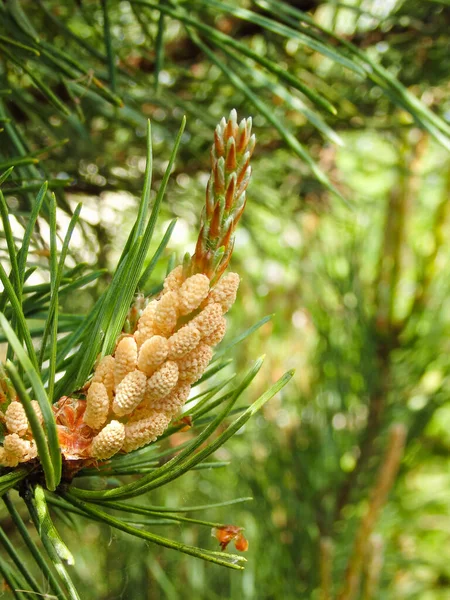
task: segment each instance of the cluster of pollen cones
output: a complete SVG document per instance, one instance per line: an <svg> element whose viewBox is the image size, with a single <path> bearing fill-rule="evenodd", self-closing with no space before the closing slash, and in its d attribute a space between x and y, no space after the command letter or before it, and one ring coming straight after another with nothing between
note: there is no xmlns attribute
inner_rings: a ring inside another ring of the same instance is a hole
<svg viewBox="0 0 450 600"><path fill-rule="evenodd" d="M236 274L229 273L210 291L210 280L202 273L183 279L182 267L178 267L165 279L163 292L159 299L151 301L142 312L133 335L124 335L118 343L114 354L102 358L95 370L86 394L86 400L72 403L69 398L58 402L56 414L61 445L66 458L80 458L88 456L99 459L107 459L120 451L129 452L152 442L164 432L173 417L178 414L189 395L191 386L201 377L212 357L212 347L222 340L226 327L224 314L235 300L239 279Z"/></svg>
<svg viewBox="0 0 450 600"><path fill-rule="evenodd" d="M107 459L119 452L131 452L155 440L166 430L172 418L179 413L190 393L191 386L202 376L212 357L213 347L222 340L226 329L225 314L235 302L240 277L233 272L222 276L231 256L234 230L245 205L245 192L250 176L249 162L254 146L250 118L238 124L233 110L228 120L223 119L216 129L211 155L212 165L199 239L193 256L168 274L160 296L148 302L138 318L134 333L120 335L113 354L100 359L80 398L63 397L53 406L62 454L66 460ZM0 466L12 467L36 458L36 445L22 404L15 398L0 415L7 432L0 450ZM35 411L42 423L42 416L37 402L33 401Z"/></svg>

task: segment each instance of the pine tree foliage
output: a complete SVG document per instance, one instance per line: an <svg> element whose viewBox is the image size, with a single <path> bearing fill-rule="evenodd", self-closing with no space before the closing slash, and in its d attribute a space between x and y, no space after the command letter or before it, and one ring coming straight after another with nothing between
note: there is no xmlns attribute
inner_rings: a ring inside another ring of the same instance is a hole
<svg viewBox="0 0 450 600"><path fill-rule="evenodd" d="M261 0L246 3L216 0L101 2L6 1L0 5L0 127L1 219L2 340L8 343L6 368L1 373L3 395L17 393L29 419L40 459L34 476L25 465L5 470L0 479L3 508L0 572L14 597L78 598L84 589L73 584L73 530L86 520L145 541L231 568L232 578L170 557L183 572L178 583L170 580L158 561L151 561L151 577L168 597L178 598L188 581L197 598L264 597L370 599L400 592L404 598L445 598L448 591L445 552L418 558L411 551L419 509L432 521L445 511L445 502L431 492L416 500L411 490L417 478L429 477L449 448L442 431L448 409L447 222L448 177L442 175L450 143L448 119L448 12L443 2L354 3L296 3ZM166 505L166 485L185 474L228 466L213 454L292 377L288 372L246 409L237 403L261 368L261 358L241 377L221 380L234 355L248 363L248 337L269 320L265 318L219 348L184 414L161 437L165 441L78 471L72 483L64 472L50 403L83 387L99 354L110 354L123 327L133 321L135 292L160 293L174 220L150 257L158 213L173 215L181 194L170 194L169 174L177 169L176 153L189 174L202 169L216 118L230 109L230 101L256 116L262 152L252 217L243 223L255 247L270 259L279 260L279 234L270 234L271 215L279 213L287 230L306 203L304 244L284 256L291 270L297 270L296 287L275 305L285 323L295 314L315 335L314 369L307 389L288 386L283 394L283 410L266 410L251 450L241 443L238 488L255 496L249 512L237 511L248 498L222 499L223 487L202 506ZM136 218L115 269L92 268L79 260L70 238L95 234L100 249L106 232L85 222L75 199L119 188L136 194L143 178L130 157L140 153L147 134L146 179ZM355 184L372 158L363 155L345 185L330 167L329 148L351 144L364 129L383 135L391 147L381 146L379 171L396 172L385 195ZM202 514L217 509L221 515L247 515L254 524L250 549L256 549L242 584L232 575L242 568L243 555L211 551L208 543L185 543L154 532L159 526L182 525L187 532L213 529L216 539L240 541L239 532ZM144 585L148 558L123 536L123 561L132 585ZM64 311L65 300L96 283L99 299L87 316ZM170 140L184 113L188 115L186 131L180 130L168 162L160 159L159 150ZM357 214L335 206L323 190L355 200ZM153 159L146 117L150 116L157 150ZM273 182L283 188L283 206L272 196ZM191 425L194 436L180 443L180 432ZM99 597L108 597L108 583L97 582ZM27 284L34 272L50 283ZM36 399L42 408L43 424L31 407ZM13 527L22 544L19 550L9 538ZM432 544L443 533L432 530L425 543ZM113 572L104 578L122 590ZM391 487L394 498L382 513Z"/></svg>
<svg viewBox="0 0 450 600"><path fill-rule="evenodd" d="M0 273L5 292L1 325L8 344L7 361L2 371L2 403L10 405L18 400L23 406L37 451L37 459L22 456L20 465L8 470L8 456L15 456L5 444L16 435L16 421L5 420L10 432L3 427L2 470L6 471L0 478L0 489L6 506L28 549L37 562L51 591L59 598L80 598L67 569L75 561L53 522L50 507L58 507L65 513L82 515L148 541L230 568L241 569L242 556L205 550L175 541L134 525L132 520L111 515L109 509L151 517L150 521L195 523L221 530L225 524L183 517L153 508L122 502L140 496L171 482L192 469L208 466L206 460L256 412L289 381L293 373L287 373L248 408L236 408L236 403L262 367L263 359L258 359L239 382L231 381L226 391L213 383L200 393L201 401L183 414L166 432L166 437L177 432L188 422L199 432L192 440L170 448L171 459L158 466L161 455L154 443L134 452L129 452L97 466L95 461L71 461L66 445L60 448L61 436L57 429L60 412L65 410L66 396L83 394L83 384L91 373L98 356L109 355L122 329L142 276L150 274L144 267L155 224L184 127L183 123L166 170L166 175L150 212L149 198L152 163L151 132L148 128L147 167L143 193L137 217L110 285L89 314L81 322L69 320L63 336L58 324L66 319L59 312L58 299L66 281L75 290L85 284L86 278L68 275L65 264L71 237L80 215L80 206L76 210L60 247L57 243L56 203L44 184L36 201L35 218L28 222L23 243L19 248L11 230L7 206L1 194L3 223L11 267L9 275L2 267ZM227 143L226 165L218 153L219 164L212 173L213 191L212 215L206 209L203 230L204 243L208 248L209 238L205 228L210 227L212 237L216 227L226 227L220 248L204 256L199 248L192 260L198 271L213 269L211 273L222 273L231 256L233 230L245 204L245 186L235 182L236 193L227 200L220 186L220 167L224 168L224 182L234 181L230 174L237 167ZM41 218L39 212L47 195L49 210L49 249L50 283L30 291L25 284L30 271L27 260L31 232ZM39 595L45 593L29 575L29 568L4 535L2 541L11 562L1 558L2 574L17 598L22 596L20 590L29 590ZM77 487L77 478L89 476L107 480L121 475L137 475L131 482L102 491ZM13 488L19 491L41 540L43 550L37 548L10 498ZM28 321L29 317L43 321L36 351ZM202 376L206 380L229 364L223 357ZM236 415L233 422L211 440L212 436L231 413ZM74 409L70 406L65 419L76 423L78 407L75 400ZM64 394L63 404L55 412L51 405ZM42 422L32 404L31 396L38 400ZM156 252L156 259L170 239L167 235ZM246 166L241 159L239 168L245 173ZM25 315L27 300L32 310ZM111 455L96 452L100 459ZM57 575L52 574L51 565L55 568ZM221 145L216 152L226 150Z"/></svg>
<svg viewBox="0 0 450 600"><path fill-rule="evenodd" d="M21 193L25 210L31 207L33 195L45 178L58 197L58 204L70 211L62 191L76 175L72 157L74 140L87 141L93 128L99 133L108 130L108 124L120 123L145 129L145 112L170 110L176 118L185 113L194 118L196 143L207 142L209 129L215 123L207 104L212 97L219 115L225 110L217 97L227 84L280 140L305 163L318 181L340 194L299 138L299 125L317 133L322 140L337 144L343 143L334 125L348 113L348 103L336 96L330 85L336 76L352 87L367 90L377 85L388 99L448 149L449 128L445 121L408 91L385 67L355 45L326 28L308 14L285 2L257 1L246 8L220 0L160 3L140 0L124 3L103 2L99 3L76 2L65 4L40 0L36 4L9 0L0 9L1 92L0 119L4 127L0 168L17 167L4 193ZM63 156L68 168L64 177L50 177L42 158L55 152ZM261 39L252 44L247 42L247 32L256 32ZM290 68L294 57L302 51L301 67ZM320 60L324 78L317 73L316 60ZM202 77L209 69L212 75L202 82ZM286 63L279 65L280 54ZM86 182L80 188L90 189Z"/></svg>

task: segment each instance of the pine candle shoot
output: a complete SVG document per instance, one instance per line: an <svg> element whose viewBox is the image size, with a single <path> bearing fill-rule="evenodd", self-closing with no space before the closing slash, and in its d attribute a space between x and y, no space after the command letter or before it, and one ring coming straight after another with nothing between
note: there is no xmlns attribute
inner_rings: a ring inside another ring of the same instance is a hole
<svg viewBox="0 0 450 600"><path fill-rule="evenodd" d="M75 398L63 396L53 406L60 446L65 464L81 467L89 462L107 460L119 452L127 453L147 445L162 435L173 418L178 415L190 393L191 387L202 376L213 356L213 349L224 337L226 329L225 313L233 306L239 285L239 276L235 273L225 273L233 250L235 228L245 208L247 187L251 176L250 160L255 144L255 136L251 134L251 119L244 119L238 125L236 111L232 110L228 120L222 119L215 131L211 154L211 173L206 192L206 201L202 216L201 227L194 254L189 256L167 276L159 296L148 301L135 321L134 330L120 335L113 353L101 358L83 389L83 396ZM36 445L23 406L12 393L9 401L5 394L0 418L5 423L6 434L0 450L0 466L11 467L33 460L37 455ZM38 403L33 401L33 407L38 417L42 421Z"/></svg>

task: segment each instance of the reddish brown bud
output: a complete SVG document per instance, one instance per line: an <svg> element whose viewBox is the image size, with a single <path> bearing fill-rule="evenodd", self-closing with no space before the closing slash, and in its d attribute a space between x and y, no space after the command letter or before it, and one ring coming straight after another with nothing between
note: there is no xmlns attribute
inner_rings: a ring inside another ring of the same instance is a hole
<svg viewBox="0 0 450 600"><path fill-rule="evenodd" d="M233 136L233 123L229 120L225 129L224 136L226 140Z"/></svg>
<svg viewBox="0 0 450 600"><path fill-rule="evenodd" d="M220 128L221 127L217 126L214 133L214 147L217 159L218 158L219 158L225 154L225 150L222 137L221 138L220 132Z"/></svg>
<svg viewBox="0 0 450 600"><path fill-rule="evenodd" d="M247 125L245 119L243 119L240 123L236 140L236 149L238 153L241 153L245 148L247 144L248 138L247 129Z"/></svg>
<svg viewBox="0 0 450 600"><path fill-rule="evenodd" d="M229 226L229 227L224 237L223 237L221 245L227 247L228 247L229 244L234 230L234 222L232 222Z"/></svg>
<svg viewBox="0 0 450 600"><path fill-rule="evenodd" d="M225 207L226 211L228 211L232 208L233 204L236 187L236 182L237 180L235 172L230 176L226 192L225 199Z"/></svg>
<svg viewBox="0 0 450 600"><path fill-rule="evenodd" d="M214 182L212 177L210 177L207 184L206 193L206 201L205 206L207 219L211 218L213 213L215 200L214 195Z"/></svg>
<svg viewBox="0 0 450 600"><path fill-rule="evenodd" d="M225 161L223 157L219 158L214 167L214 190L215 194L220 194L224 192L225 182Z"/></svg>
<svg viewBox="0 0 450 600"><path fill-rule="evenodd" d="M227 151L225 167L226 171L230 172L235 170L237 165L236 160L236 147L234 138L230 138L227 144Z"/></svg>
<svg viewBox="0 0 450 600"><path fill-rule="evenodd" d="M210 229L210 237L214 239L218 237L220 233L220 227L221 215L222 211L221 210L220 204L221 203L217 202L211 222Z"/></svg>

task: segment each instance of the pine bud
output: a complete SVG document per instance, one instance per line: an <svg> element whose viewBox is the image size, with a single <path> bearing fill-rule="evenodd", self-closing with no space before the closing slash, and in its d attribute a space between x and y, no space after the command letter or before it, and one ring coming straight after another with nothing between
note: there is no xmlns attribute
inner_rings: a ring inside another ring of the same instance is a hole
<svg viewBox="0 0 450 600"><path fill-rule="evenodd" d="M184 280L183 271L182 265L179 265L169 273L165 279L163 286L164 288L164 292L174 291L178 291L182 284Z"/></svg>
<svg viewBox="0 0 450 600"><path fill-rule="evenodd" d="M198 273L188 278L181 286L179 294L180 299L179 304L179 310L181 315L185 315L190 313L194 310L199 307L202 302L207 296L209 292L210 281L208 277L202 273Z"/></svg>
<svg viewBox="0 0 450 600"><path fill-rule="evenodd" d="M83 419L88 426L96 430L103 426L107 419L109 411L110 402L106 388L104 384L99 382L92 382L89 388L86 399L86 410Z"/></svg>
<svg viewBox="0 0 450 600"><path fill-rule="evenodd" d="M9 405L6 410L5 415L5 420L6 426L9 432L18 434L19 436L23 436L27 432L28 426L28 422L24 407L21 403L17 401L12 401Z"/></svg>
<svg viewBox="0 0 450 600"><path fill-rule="evenodd" d="M114 382L115 360L112 356L108 355L103 357L96 368L93 375L92 383L103 383L107 391L109 399L112 400L115 386Z"/></svg>
<svg viewBox="0 0 450 600"><path fill-rule="evenodd" d="M135 339L132 337L125 337L119 342L115 351L115 361L114 376L115 386L117 387L127 374L135 370L137 362L137 345Z"/></svg>
<svg viewBox="0 0 450 600"><path fill-rule="evenodd" d="M237 168L236 159L236 143L234 138L229 138L227 143L225 168L227 173L233 172Z"/></svg>
<svg viewBox="0 0 450 600"><path fill-rule="evenodd" d="M185 275L203 272L213 283L218 282L229 262L234 244L234 232L245 205L245 191L251 177L250 160L255 144L255 138L251 135L252 119L243 120L238 126L236 111L232 110L228 120L222 119L214 132L214 141L211 151L211 175L207 186L205 208L202 214L201 227L194 254L191 258L190 264L184 270Z"/></svg>
<svg viewBox="0 0 450 600"><path fill-rule="evenodd" d="M162 336L156 335L145 341L140 349L137 364L138 368L148 376L151 376L157 367L163 363L167 357L168 353L168 342L166 338Z"/></svg>
<svg viewBox="0 0 450 600"><path fill-rule="evenodd" d="M161 399L152 399L148 404L149 408L159 410L163 410L172 416L178 413L188 398L191 387L188 383L184 383L178 386L167 396Z"/></svg>
<svg viewBox="0 0 450 600"><path fill-rule="evenodd" d="M113 420L102 429L97 436L93 437L91 448L91 456L98 459L105 459L109 458L118 452L121 448L125 439L125 428L123 424L116 420Z"/></svg>
<svg viewBox="0 0 450 600"><path fill-rule="evenodd" d="M154 322L154 318L156 310L158 303L156 300L152 300L146 307L142 313L138 321L137 325L137 329L134 335L135 340L139 349L145 341L150 338L156 333L155 328Z"/></svg>
<svg viewBox="0 0 450 600"><path fill-rule="evenodd" d="M217 303L210 303L189 323L196 327L200 333L201 337L203 338L212 334L218 326L221 321L223 312L221 304Z"/></svg>
<svg viewBox="0 0 450 600"><path fill-rule="evenodd" d="M238 129L238 133L236 139L237 150L240 154L246 148L249 138L249 133L246 120L244 118L240 123ZM251 123L250 126L251 129Z"/></svg>
<svg viewBox="0 0 450 600"><path fill-rule="evenodd" d="M172 332L176 325L178 317L179 299L178 293L174 291L169 291L161 297L157 304L154 317L154 321L156 329L165 336L169 336Z"/></svg>
<svg viewBox="0 0 450 600"><path fill-rule="evenodd" d="M19 461L19 460L16 456L9 453L2 447L0 445L0 466L9 467L14 467L18 465Z"/></svg>
<svg viewBox="0 0 450 600"><path fill-rule="evenodd" d="M162 411L151 411L148 416L137 421L134 421L125 425L125 439L122 447L125 452L130 452L139 448L153 441L163 433L167 427L170 421L170 416Z"/></svg>
<svg viewBox="0 0 450 600"><path fill-rule="evenodd" d="M240 280L239 275L235 273L229 273L223 277L212 290L208 297L208 304L213 303L219 303L222 307L223 313L227 312L235 302L237 292Z"/></svg>
<svg viewBox="0 0 450 600"><path fill-rule="evenodd" d="M150 404L152 399L159 399L168 395L176 385L178 380L178 366L176 362L171 361L167 361L148 379L147 384L146 396Z"/></svg>
<svg viewBox="0 0 450 600"><path fill-rule="evenodd" d="M36 453L33 448L30 442L21 438L17 433L11 433L13 434L6 435L4 439L4 449L7 455L17 458L18 462L24 462L36 456Z"/></svg>
<svg viewBox="0 0 450 600"><path fill-rule="evenodd" d="M198 380L204 372L212 357L212 349L207 345L201 342L198 347L193 350L178 362L179 370L179 378L180 382L192 384Z"/></svg>
<svg viewBox="0 0 450 600"><path fill-rule="evenodd" d="M226 331L227 325L226 319L222 316L221 316L215 330L209 335L203 338L203 342L209 346L213 347L220 343L225 335Z"/></svg>
<svg viewBox="0 0 450 600"><path fill-rule="evenodd" d="M197 328L190 324L188 324L180 329L169 338L168 343L168 358L171 360L178 360L196 347L200 341L201 337L200 333Z"/></svg>
<svg viewBox="0 0 450 600"><path fill-rule="evenodd" d="M150 407L144 400L128 417L126 425L136 422L148 417L153 414L154 408Z"/></svg>
<svg viewBox="0 0 450 600"><path fill-rule="evenodd" d="M117 388L113 404L113 410L119 417L130 413L140 404L143 399L146 388L147 379L145 374L138 370L135 370L124 377L124 378Z"/></svg>
<svg viewBox="0 0 450 600"><path fill-rule="evenodd" d="M31 460L37 457L37 448L36 444L34 440L32 440L29 442L29 446L26 452L24 458L25 461Z"/></svg>

